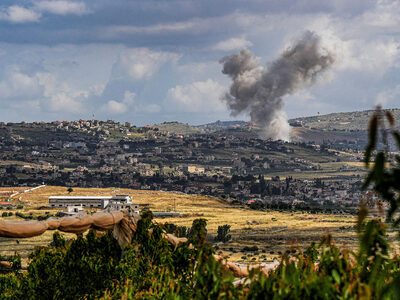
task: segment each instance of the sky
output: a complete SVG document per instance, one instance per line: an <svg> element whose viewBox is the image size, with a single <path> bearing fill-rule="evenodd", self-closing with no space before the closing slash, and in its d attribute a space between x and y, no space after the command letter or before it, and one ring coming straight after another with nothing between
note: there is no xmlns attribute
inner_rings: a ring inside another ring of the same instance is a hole
<svg viewBox="0 0 400 300"><path fill-rule="evenodd" d="M6 122L93 119L127 121L140 125L177 121L193 124L202 124L218 120L249 119L248 115L231 116L223 97L231 85L231 79L222 73L221 59L245 49L252 51L265 68L306 31L312 31L321 38L321 46L335 54L333 66L321 75L314 84L284 97L284 108L289 118L337 112L372 109L379 103L386 108L400 108L400 1L378 0L245 0L213 1L143 0L50 1L38 0L2 0L0 4L0 121Z"/></svg>

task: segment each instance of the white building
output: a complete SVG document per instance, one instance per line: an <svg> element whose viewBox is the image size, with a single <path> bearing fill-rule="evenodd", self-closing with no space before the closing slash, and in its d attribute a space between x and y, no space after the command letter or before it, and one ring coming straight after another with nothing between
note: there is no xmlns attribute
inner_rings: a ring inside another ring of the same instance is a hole
<svg viewBox="0 0 400 300"><path fill-rule="evenodd" d="M114 196L49 196L49 206L53 208L65 208L71 206L81 205L85 208L96 208L105 209L111 201L115 201L124 204L132 204L132 197L128 195L118 195Z"/></svg>

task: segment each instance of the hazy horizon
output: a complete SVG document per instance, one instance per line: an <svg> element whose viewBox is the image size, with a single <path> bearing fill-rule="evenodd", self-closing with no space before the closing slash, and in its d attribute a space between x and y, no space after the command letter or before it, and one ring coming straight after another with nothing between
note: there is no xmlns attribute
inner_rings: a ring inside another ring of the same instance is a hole
<svg viewBox="0 0 400 300"><path fill-rule="evenodd" d="M0 122L9 123L17 123L26 122L30 123L35 122L44 122L48 123L55 122L64 122L62 121L72 122L81 120L85 120L87 121L92 120L96 120L105 122L109 120L120 122L122 124L126 122L130 122L134 126L138 126L140 127L148 125L156 125L164 123L171 123L175 122L185 124L192 126L198 126L210 124L218 122L249 122L250 120L248 117L247 119L243 118L219 119L209 122L198 123L184 122L176 120L163 121L151 123L145 123L139 124L128 120L120 119L107 118L103 119L93 118L89 118L87 119L75 119L41 120L26 120L8 121L0 120ZM336 112L323 114L318 115L321 116L338 113L347 113L358 112L356 111L340 111ZM289 121L294 119L311 117L318 116L313 114L311 115L293 117L288 119ZM400 107L383 107L383 109L400 109ZM361 110L359 111L365 111L374 110L373 109Z"/></svg>

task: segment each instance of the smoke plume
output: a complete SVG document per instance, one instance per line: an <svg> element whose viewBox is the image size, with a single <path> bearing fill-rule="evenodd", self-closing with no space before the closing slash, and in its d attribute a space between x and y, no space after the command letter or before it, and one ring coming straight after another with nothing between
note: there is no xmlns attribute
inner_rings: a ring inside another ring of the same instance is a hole
<svg viewBox="0 0 400 300"><path fill-rule="evenodd" d="M293 46L285 50L278 59L270 63L268 69L259 65L259 62L250 51L245 49L236 54L224 57L220 61L223 65L223 73L231 77L233 82L228 93L223 97L231 111L231 115L235 116L243 112L248 112L253 122L264 129L263 138L289 140L290 127L288 123L287 116L283 109L284 103L282 98L293 93L302 88L312 85L319 74L330 66L334 61L333 54L321 47L319 36L312 32L307 31Z"/></svg>

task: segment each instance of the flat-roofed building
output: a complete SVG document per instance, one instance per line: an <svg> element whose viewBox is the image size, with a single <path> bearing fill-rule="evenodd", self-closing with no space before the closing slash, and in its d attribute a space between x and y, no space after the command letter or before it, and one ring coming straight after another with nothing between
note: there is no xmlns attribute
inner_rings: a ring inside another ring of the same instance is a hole
<svg viewBox="0 0 400 300"><path fill-rule="evenodd" d="M71 206L81 205L85 208L94 208L105 209L109 205L110 201L117 202L124 204L132 204L132 197L128 195L118 195L114 196L49 196L49 206L53 208L65 208Z"/></svg>
<svg viewBox="0 0 400 300"><path fill-rule="evenodd" d="M185 172L193 174L203 174L205 172L205 168L204 167L190 166L185 166L184 169Z"/></svg>
<svg viewBox="0 0 400 300"><path fill-rule="evenodd" d="M112 211L115 210L124 210L128 209L128 210L133 212L139 214L140 212L139 204L127 203L122 203L118 201L110 200L109 205L108 203L107 209Z"/></svg>

